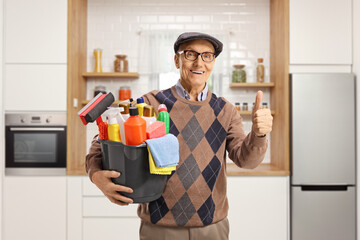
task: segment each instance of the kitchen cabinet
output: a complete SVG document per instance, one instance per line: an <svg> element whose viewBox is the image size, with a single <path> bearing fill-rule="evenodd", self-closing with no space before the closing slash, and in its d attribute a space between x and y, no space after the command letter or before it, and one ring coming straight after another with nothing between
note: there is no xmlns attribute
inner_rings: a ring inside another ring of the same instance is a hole
<svg viewBox="0 0 360 240"><path fill-rule="evenodd" d="M128 206L121 206L111 203L95 185L91 182L87 176L68 176L68 198L67 202L68 206L68 236L67 240L71 240L86 239L86 240L99 239L117 240L118 239L139 239L138 231L139 233L140 220L137 215L137 204L131 204Z"/></svg>
<svg viewBox="0 0 360 240"><path fill-rule="evenodd" d="M66 240L66 176L27 177L23 176L4 176L3 214L3 240L24 239L51 240Z"/></svg>
<svg viewBox="0 0 360 240"><path fill-rule="evenodd" d="M270 176L262 177L247 176L237 177L229 176L227 179L227 192L229 203L230 240L236 239L259 240L257 239L278 240L287 240L289 232L289 215L289 176ZM140 220L137 215L137 204L132 204L126 207L119 206L111 203L93 183L87 177L68 176L68 222L68 231L68 240L83 239L89 240L103 238L110 239L138 239Z"/></svg>
<svg viewBox="0 0 360 240"><path fill-rule="evenodd" d="M137 218L132 218L128 219L124 218L85 218L84 223L83 233L84 231L83 239L90 240L107 239L107 240L130 239L139 239L139 232L140 220Z"/></svg>
<svg viewBox="0 0 360 240"><path fill-rule="evenodd" d="M52 64L46 65L34 64L7 64L5 67L5 89L4 93L5 97L5 111L66 111L67 65L58 65Z"/></svg>
<svg viewBox="0 0 360 240"><path fill-rule="evenodd" d="M228 187L229 213L228 217L230 224L230 240L236 239L257 240L261 239L272 240L287 240L289 233L288 223L289 219L288 213L289 211L289 176L257 177L242 177L228 177Z"/></svg>
<svg viewBox="0 0 360 240"><path fill-rule="evenodd" d="M4 61L5 65L4 72L4 79L5 111L66 111L67 71L67 0L36 0L32 1L20 0L4 0Z"/></svg>
<svg viewBox="0 0 360 240"><path fill-rule="evenodd" d="M327 64L352 65L352 0L290 0L290 64Z"/></svg>
<svg viewBox="0 0 360 240"><path fill-rule="evenodd" d="M4 9L4 16L5 58L5 63L61 63L66 64L67 60L67 0L34 0L30 1L26 0L5 0Z"/></svg>

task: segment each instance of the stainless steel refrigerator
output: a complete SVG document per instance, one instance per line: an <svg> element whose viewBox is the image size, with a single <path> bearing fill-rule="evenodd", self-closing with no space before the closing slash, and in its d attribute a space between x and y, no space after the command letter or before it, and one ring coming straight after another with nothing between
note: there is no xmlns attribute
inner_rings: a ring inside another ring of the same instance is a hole
<svg viewBox="0 0 360 240"><path fill-rule="evenodd" d="M356 145L355 79L353 74L332 73L324 74L290 74L290 119L291 129L290 133L291 149L291 205L291 240L356 240Z"/></svg>

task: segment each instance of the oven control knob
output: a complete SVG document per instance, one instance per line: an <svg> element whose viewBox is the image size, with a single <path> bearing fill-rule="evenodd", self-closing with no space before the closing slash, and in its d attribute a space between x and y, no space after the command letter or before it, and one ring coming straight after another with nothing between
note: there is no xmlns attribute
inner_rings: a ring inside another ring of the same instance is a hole
<svg viewBox="0 0 360 240"><path fill-rule="evenodd" d="M50 123L51 122L50 118L47 118L46 121L46 123Z"/></svg>
<svg viewBox="0 0 360 240"><path fill-rule="evenodd" d="M22 117L20 120L21 123L25 123L25 121Z"/></svg>

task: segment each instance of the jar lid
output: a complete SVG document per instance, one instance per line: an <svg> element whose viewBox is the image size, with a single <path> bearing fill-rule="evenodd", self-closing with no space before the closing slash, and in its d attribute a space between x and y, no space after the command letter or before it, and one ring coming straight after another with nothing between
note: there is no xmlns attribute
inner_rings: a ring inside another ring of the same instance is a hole
<svg viewBox="0 0 360 240"><path fill-rule="evenodd" d="M248 103L246 102L244 102L243 105L248 105Z"/></svg>
<svg viewBox="0 0 360 240"><path fill-rule="evenodd" d="M240 103L239 102L235 102L235 105L240 105Z"/></svg>
<svg viewBox="0 0 360 240"><path fill-rule="evenodd" d="M263 58L258 58L258 63L263 63Z"/></svg>
<svg viewBox="0 0 360 240"><path fill-rule="evenodd" d="M123 114L129 114L130 103L126 102L120 102L119 105L119 107L123 107L124 109L124 111L120 113Z"/></svg>
<svg viewBox="0 0 360 240"><path fill-rule="evenodd" d="M232 66L236 69L241 69L245 67L245 65L241 64L236 64Z"/></svg>
<svg viewBox="0 0 360 240"><path fill-rule="evenodd" d="M143 112L143 116L148 117L153 117L154 115L154 107L150 105L145 105L147 106L144 106Z"/></svg>
<svg viewBox="0 0 360 240"><path fill-rule="evenodd" d="M114 55L118 58L126 58L127 56L128 55L120 54L116 54L118 55Z"/></svg>
<svg viewBox="0 0 360 240"><path fill-rule="evenodd" d="M101 90L105 91L106 90L105 86L95 86L95 90Z"/></svg>
<svg viewBox="0 0 360 240"><path fill-rule="evenodd" d="M120 90L130 90L130 87L128 86L122 86L121 85Z"/></svg>

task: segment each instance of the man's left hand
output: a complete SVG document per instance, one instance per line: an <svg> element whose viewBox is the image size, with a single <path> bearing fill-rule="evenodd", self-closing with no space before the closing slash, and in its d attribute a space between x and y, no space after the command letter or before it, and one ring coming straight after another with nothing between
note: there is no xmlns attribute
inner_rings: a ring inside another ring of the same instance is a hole
<svg viewBox="0 0 360 240"><path fill-rule="evenodd" d="M255 103L253 108L252 111L252 124L253 122L252 129L257 137L264 137L266 134L271 132L272 131L272 127L273 117L272 117L270 109L265 109L261 108L261 103L263 95L263 91L258 91L256 97Z"/></svg>

